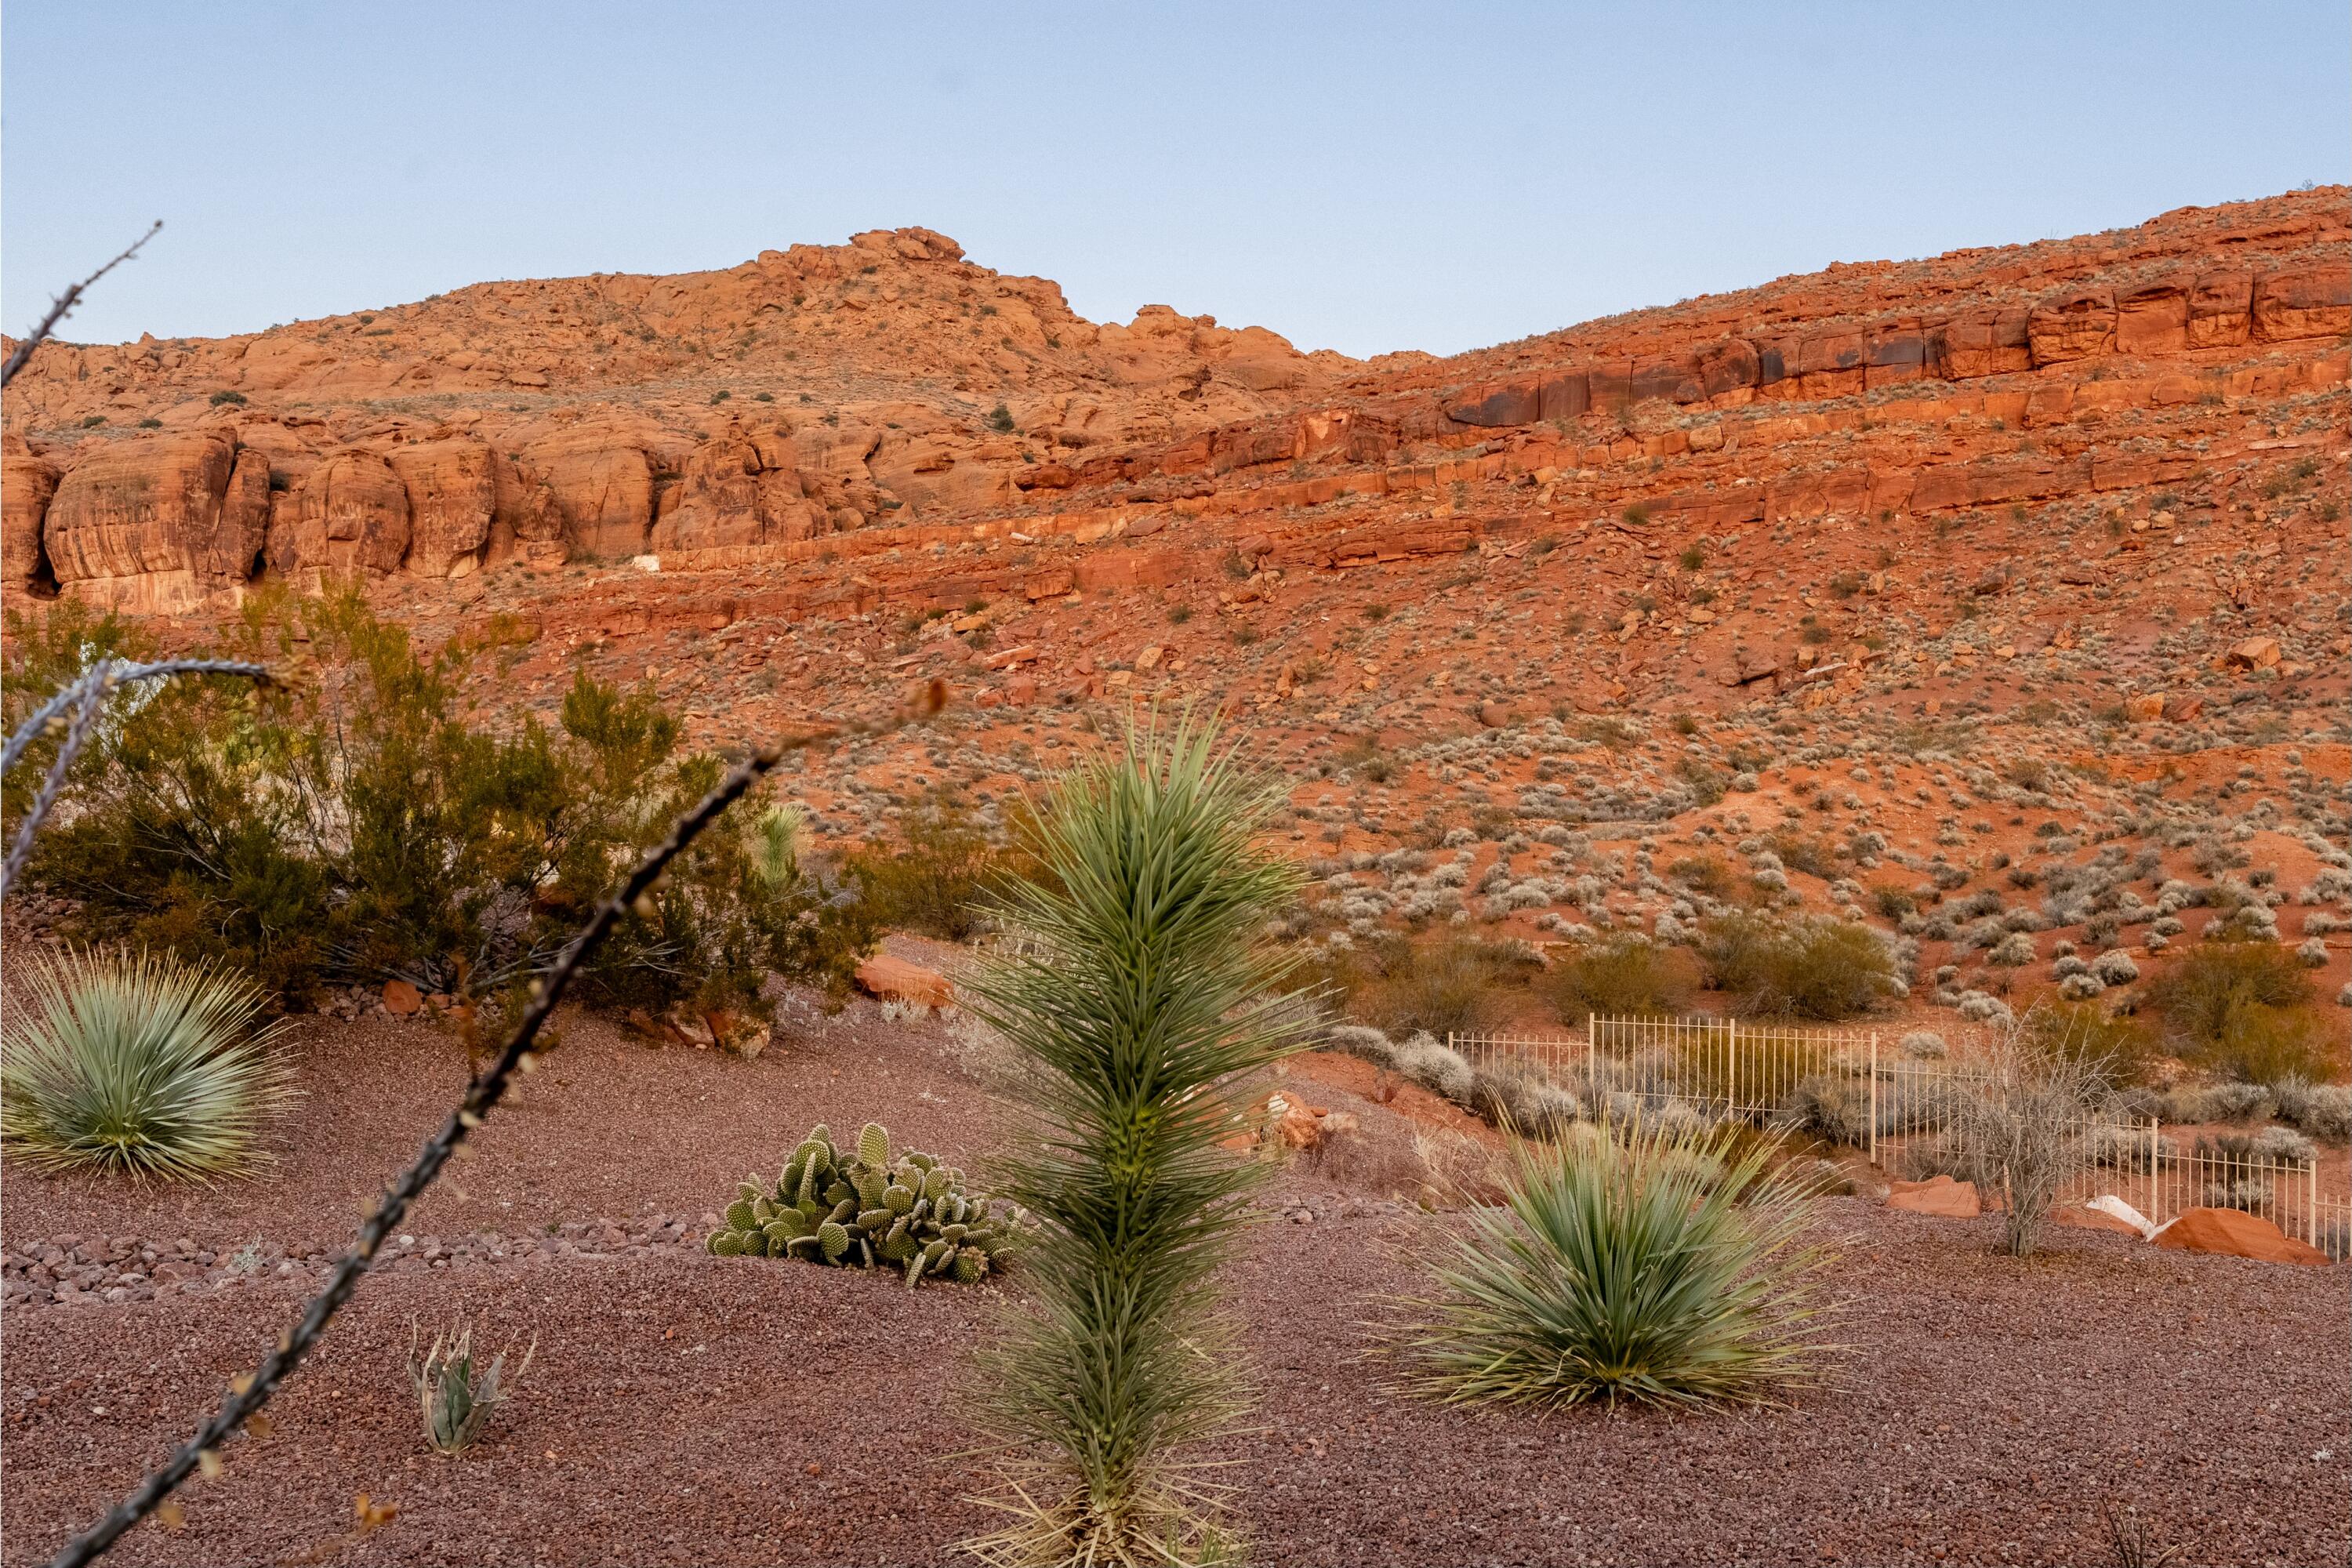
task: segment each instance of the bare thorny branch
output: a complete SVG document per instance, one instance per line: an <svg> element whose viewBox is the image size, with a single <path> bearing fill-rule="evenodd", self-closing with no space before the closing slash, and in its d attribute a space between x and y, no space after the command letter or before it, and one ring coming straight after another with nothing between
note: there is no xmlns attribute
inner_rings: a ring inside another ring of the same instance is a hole
<svg viewBox="0 0 2352 1568"><path fill-rule="evenodd" d="M671 862L734 802L792 752L845 738L844 730L824 730L762 748L735 768L674 826L667 838L646 855L622 887L601 906L547 974L533 984L530 1001L496 1061L470 1084L463 1099L371 1215L324 1288L253 1373L236 1378L218 1411L89 1531L70 1541L52 1561L51 1568L79 1568L104 1553L121 1534L152 1511L196 1468L217 1464L217 1448L265 1405L283 1381L294 1372L353 1290L384 1240L467 1137L502 1100L513 1075L535 1069L534 1042L570 984L623 916L653 887ZM860 732L877 735L929 717L946 703L945 684L933 679L898 718Z"/></svg>
<svg viewBox="0 0 2352 1568"><path fill-rule="evenodd" d="M0 367L0 388L14 379L32 355L78 304L83 293L118 266L133 258L142 247L163 227L163 220L157 219L137 240L85 279L71 285L53 300L49 310Z"/></svg>

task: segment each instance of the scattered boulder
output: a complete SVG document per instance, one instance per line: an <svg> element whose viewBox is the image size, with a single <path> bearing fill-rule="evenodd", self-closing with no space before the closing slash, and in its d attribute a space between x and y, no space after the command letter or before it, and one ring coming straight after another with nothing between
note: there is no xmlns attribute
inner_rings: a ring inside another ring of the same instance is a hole
<svg viewBox="0 0 2352 1568"><path fill-rule="evenodd" d="M877 953L861 962L854 974L858 987L878 999L908 1002L929 1007L945 1007L954 1004L953 985L940 973L887 953Z"/></svg>
<svg viewBox="0 0 2352 1568"><path fill-rule="evenodd" d="M382 999L385 1012L396 1016L413 1016L419 1011L423 1004L423 997L418 988L406 980L394 979L383 984Z"/></svg>
<svg viewBox="0 0 2352 1568"><path fill-rule="evenodd" d="M2157 1247L2204 1254L2245 1258L2258 1260L2324 1267L2330 1261L2325 1253L2301 1240L2285 1235L2272 1222L2242 1210L2200 1206L2186 1211L2154 1232L2150 1238Z"/></svg>
<svg viewBox="0 0 2352 1568"><path fill-rule="evenodd" d="M1958 1181L1947 1174L1938 1174L1920 1182L1897 1181L1891 1184L1886 1204L1890 1208L1942 1217L1978 1218L1984 1210L1974 1183Z"/></svg>

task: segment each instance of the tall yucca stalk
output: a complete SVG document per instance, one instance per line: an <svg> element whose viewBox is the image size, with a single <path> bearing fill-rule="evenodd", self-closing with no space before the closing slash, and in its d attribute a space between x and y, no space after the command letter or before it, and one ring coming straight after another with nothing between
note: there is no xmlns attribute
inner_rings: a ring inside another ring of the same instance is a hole
<svg viewBox="0 0 2352 1568"><path fill-rule="evenodd" d="M252 1029L264 998L258 987L246 979L166 956L72 953L36 967L27 979L31 1005L14 1016L0 1038L0 1140L38 1168L193 1180L238 1173L259 1163L258 1133L290 1098L290 1073L274 1041L282 1026Z"/></svg>
<svg viewBox="0 0 2352 1568"><path fill-rule="evenodd" d="M1210 727L1186 721L1165 733L1155 724L1129 728L1123 745L1065 775L1037 812L1031 846L1048 875L1008 892L1008 913L1028 941L1023 956L992 962L972 988L974 1008L1025 1056L1029 1116L993 1173L995 1187L1043 1220L1042 1236L1024 1255L1029 1304L1008 1309L1003 1337L973 1379L975 1416L1007 1449L1005 1492L990 1500L1014 1518L1003 1531L966 1544L995 1563L1193 1562L1222 1552L1217 1489L1202 1479L1198 1444L1231 1427L1244 1402L1209 1278L1227 1252L1257 1167L1217 1148L1242 1123L1221 1086L1306 1044L1302 1010L1274 992L1290 968L1257 941L1265 920L1296 894L1296 872L1251 843L1279 795L1243 777Z"/></svg>

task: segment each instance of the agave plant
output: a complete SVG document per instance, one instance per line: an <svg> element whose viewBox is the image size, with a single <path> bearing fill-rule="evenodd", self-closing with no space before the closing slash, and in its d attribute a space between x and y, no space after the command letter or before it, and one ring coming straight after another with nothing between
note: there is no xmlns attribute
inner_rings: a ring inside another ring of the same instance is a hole
<svg viewBox="0 0 2352 1568"><path fill-rule="evenodd" d="M247 980L167 957L68 953L29 975L30 1005L16 1012L0 1037L0 1139L37 1168L198 1181L248 1171L263 1158L257 1145L262 1127L291 1098L290 1075L276 1043L280 1025L254 1029L265 994Z"/></svg>
<svg viewBox="0 0 2352 1568"><path fill-rule="evenodd" d="M1424 1315L1390 1333L1409 1388L1450 1402L1490 1402L1542 1407L1626 1400L1671 1405L1761 1401L1821 1378L1829 1349L1818 1335L1826 1311L1818 1277L1832 1248L1807 1238L1809 1184L1771 1167L1769 1141L1738 1147L1737 1128L1635 1123L1627 1128L1586 1128L1554 1144L1516 1141L1502 1207L1475 1211L1436 1274L1439 1296L1408 1303Z"/></svg>
<svg viewBox="0 0 2352 1568"><path fill-rule="evenodd" d="M471 1331L461 1319L448 1331L438 1334L420 1357L415 1351L419 1332L413 1328L410 1374L418 1396L426 1440L437 1454L457 1456L474 1444L493 1409L510 1396L512 1387L527 1373L537 1346L535 1340L510 1378L505 1373L505 1352L494 1356L486 1369L477 1364L471 1346Z"/></svg>
<svg viewBox="0 0 2352 1568"><path fill-rule="evenodd" d="M1276 797L1242 776L1208 728L1184 723L1170 733L1131 726L1124 743L1063 778L1035 816L1032 847L1047 875L1008 889L1008 915L1024 938L974 983L972 1009L1025 1056L1029 1120L995 1171L997 1188L1043 1222L1024 1253L1030 1306L1010 1304L996 1347L976 1359L971 1413L1004 1447L1005 1489L987 1500L1011 1516L1003 1531L965 1544L986 1563L1199 1563L1223 1551L1219 1490L1202 1479L1199 1445L1227 1432L1244 1403L1210 1283L1263 1167L1217 1149L1244 1121L1220 1086L1305 1044L1313 1015L1276 991L1288 967L1256 942L1269 917L1295 894L1295 873L1251 843Z"/></svg>

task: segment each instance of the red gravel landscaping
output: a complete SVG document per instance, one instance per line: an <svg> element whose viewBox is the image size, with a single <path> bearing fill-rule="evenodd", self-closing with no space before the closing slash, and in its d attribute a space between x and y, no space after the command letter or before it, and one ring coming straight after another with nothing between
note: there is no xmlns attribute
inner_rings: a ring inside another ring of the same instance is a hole
<svg viewBox="0 0 2352 1568"><path fill-rule="evenodd" d="M143 1526L116 1550L124 1563L930 1563L988 1521L961 1497L983 1481L948 1392L1001 1287L904 1289L893 1278L701 1254L701 1226L747 1169L772 1170L811 1122L885 1121L901 1142L982 1164L993 1106L948 1028L887 1024L865 1003L814 1037L751 1063L635 1043L602 1022L572 1020L568 1042L413 1218L397 1261L367 1279L316 1358L271 1407L272 1433L231 1444L224 1475L184 1490L184 1527ZM1544 1417L1441 1408L1386 1392L1366 1331L1457 1224L1297 1165L1276 1176L1231 1289L1264 1391L1264 1427L1233 1445L1227 1471L1257 1560L1271 1563L2106 1563L2103 1503L2135 1512L2187 1563L2340 1563L2352 1478L2352 1351L2343 1272L2169 1254L2103 1234L2058 1232L2046 1256L2021 1264L1997 1255L1995 1225L1894 1215L1863 1199L1824 1200L1822 1223L1853 1237L1838 1273L1850 1296L1843 1383L1790 1409L1692 1415L1589 1412ZM0 1171L8 1300L0 1321L5 1563L39 1562L184 1436L288 1321L382 1180L411 1154L464 1077L462 1051L426 1024L304 1026L302 1108L274 1139L281 1163L263 1178L207 1190L128 1190ZM537 1338L537 1361L479 1449L450 1461L425 1449L404 1369L412 1334L466 1311L488 1345ZM1403 1137L1393 1111L1321 1082L1314 1096L1359 1115L1372 1136ZM370 1536L352 1531L357 1494L399 1511Z"/></svg>

